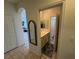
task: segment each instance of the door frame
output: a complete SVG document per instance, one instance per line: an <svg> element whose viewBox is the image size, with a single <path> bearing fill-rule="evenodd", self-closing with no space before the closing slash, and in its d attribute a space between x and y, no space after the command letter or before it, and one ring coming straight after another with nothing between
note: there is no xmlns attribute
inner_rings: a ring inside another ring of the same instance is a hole
<svg viewBox="0 0 79 59"><path fill-rule="evenodd" d="M51 8L61 5L59 6L62 6L62 12L61 10L62 13L60 17L61 17L61 23L63 18L62 16L65 16L63 15L64 13L65 2L64 4L65 0L61 0L63 1L57 1L50 4L46 6L40 8L39 10L39 14L40 16L40 11L41 11ZM58 41L57 46L57 50L56 54L58 52L59 42L59 27L58 29L57 32L58 30L57 37ZM40 17L39 18L40 20ZM59 19L59 21L60 21L60 20ZM58 24L59 24L59 23L58 22ZM62 25L61 24L61 26L62 26Z"/></svg>

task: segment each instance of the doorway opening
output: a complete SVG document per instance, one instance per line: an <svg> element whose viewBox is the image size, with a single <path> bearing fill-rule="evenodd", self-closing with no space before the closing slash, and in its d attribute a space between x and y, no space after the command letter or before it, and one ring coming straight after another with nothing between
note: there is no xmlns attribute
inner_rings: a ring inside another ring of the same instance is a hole
<svg viewBox="0 0 79 59"><path fill-rule="evenodd" d="M60 28L61 16L62 16L62 3L51 7L45 8L45 9L42 9L40 10L40 26L42 31L41 32L45 32L45 36L43 36L44 39L40 41L45 41L43 42L44 45L43 45L43 47L42 47L42 53L50 57L52 57L54 51L54 53L57 53L57 48L58 48L58 35L59 35L59 28ZM42 33L41 33L42 34ZM44 33L43 34L44 34Z"/></svg>
<svg viewBox="0 0 79 59"><path fill-rule="evenodd" d="M28 26L27 17L26 10L23 8L19 8L19 14L21 22L21 28L22 32L21 30L22 34L22 36L23 38L22 37L23 42L26 47L29 47L29 43L28 30Z"/></svg>

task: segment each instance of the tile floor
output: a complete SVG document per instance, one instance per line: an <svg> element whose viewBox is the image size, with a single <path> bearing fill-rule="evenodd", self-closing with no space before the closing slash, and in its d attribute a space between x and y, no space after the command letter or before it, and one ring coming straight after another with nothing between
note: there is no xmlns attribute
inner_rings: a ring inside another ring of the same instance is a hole
<svg viewBox="0 0 79 59"><path fill-rule="evenodd" d="M55 56L55 54L52 54L54 55L50 58L44 55L44 54L40 57L33 53L28 50L30 49L25 46L20 46L22 47L19 47L5 54L4 55L4 59L56 59Z"/></svg>

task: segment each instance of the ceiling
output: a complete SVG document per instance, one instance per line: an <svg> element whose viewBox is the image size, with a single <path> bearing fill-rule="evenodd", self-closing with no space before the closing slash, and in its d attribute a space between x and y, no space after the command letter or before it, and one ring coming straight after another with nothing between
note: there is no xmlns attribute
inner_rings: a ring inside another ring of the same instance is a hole
<svg viewBox="0 0 79 59"><path fill-rule="evenodd" d="M22 0L6 0L12 3L17 3Z"/></svg>

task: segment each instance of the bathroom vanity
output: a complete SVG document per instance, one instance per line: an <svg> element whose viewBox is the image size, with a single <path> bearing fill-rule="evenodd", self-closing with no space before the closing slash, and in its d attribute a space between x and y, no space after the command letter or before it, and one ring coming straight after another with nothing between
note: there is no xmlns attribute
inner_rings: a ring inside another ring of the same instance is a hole
<svg viewBox="0 0 79 59"><path fill-rule="evenodd" d="M41 29L41 47L43 48L48 41L49 41L50 31L47 29Z"/></svg>

